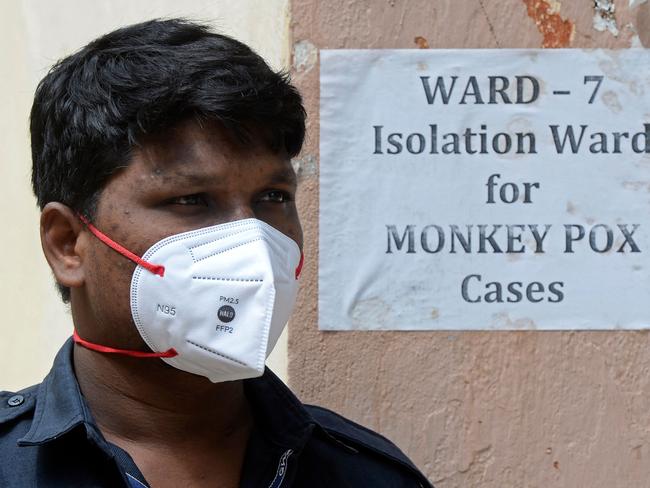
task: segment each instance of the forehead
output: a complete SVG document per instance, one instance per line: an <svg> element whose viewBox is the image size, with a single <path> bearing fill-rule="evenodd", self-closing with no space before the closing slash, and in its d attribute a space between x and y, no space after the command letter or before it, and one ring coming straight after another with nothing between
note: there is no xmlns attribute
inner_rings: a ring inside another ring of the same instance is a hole
<svg viewBox="0 0 650 488"><path fill-rule="evenodd" d="M200 180L214 176L225 177L224 173L229 174L245 171L251 176L271 173L279 175L286 179L295 180L295 176L288 158L285 154L272 151L259 133L252 132L249 141L244 142L237 140L236 136L217 122L204 120L187 119L167 130L142 138L138 147L134 150L132 161L140 165L141 172L164 179L173 178L193 179Z"/></svg>

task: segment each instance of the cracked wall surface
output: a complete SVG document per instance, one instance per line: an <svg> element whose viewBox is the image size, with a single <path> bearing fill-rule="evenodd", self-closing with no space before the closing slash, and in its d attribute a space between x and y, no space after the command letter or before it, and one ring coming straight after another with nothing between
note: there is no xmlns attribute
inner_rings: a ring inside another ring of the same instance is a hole
<svg viewBox="0 0 650 488"><path fill-rule="evenodd" d="M547 487L643 487L650 477L650 335L646 332L551 332L529 331L503 332L318 332L317 327L318 196L318 119L319 95L318 50L349 48L621 48L650 46L650 1L617 0L613 17L618 33L593 27L598 8L594 1L510 0L364 0L293 0L291 25L294 50L292 77L304 95L309 117L307 145L296 164L302 186L298 195L305 236L306 259L298 307L289 329L289 383L303 400L329 407L388 436L405 451L439 488L482 487L494 488Z"/></svg>

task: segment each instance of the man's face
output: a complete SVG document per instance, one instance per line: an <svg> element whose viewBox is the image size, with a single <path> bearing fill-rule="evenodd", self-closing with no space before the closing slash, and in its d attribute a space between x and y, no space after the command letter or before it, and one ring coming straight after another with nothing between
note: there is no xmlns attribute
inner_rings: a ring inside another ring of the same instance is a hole
<svg viewBox="0 0 650 488"><path fill-rule="evenodd" d="M302 249L302 233L295 204L296 182L295 174L288 159L272 152L261 143L253 142L245 149L234 143L217 123L186 121L163 133L145 139L135 151L129 166L123 169L106 184L100 196L94 222L101 231L134 253L140 256L156 242L167 236L195 229L252 217L266 222L293 239ZM86 306L75 309L73 297L73 313L78 327L80 320L96 342L130 348L141 348L143 343L132 323L129 298L130 281L135 265L86 231L87 251L84 262Z"/></svg>

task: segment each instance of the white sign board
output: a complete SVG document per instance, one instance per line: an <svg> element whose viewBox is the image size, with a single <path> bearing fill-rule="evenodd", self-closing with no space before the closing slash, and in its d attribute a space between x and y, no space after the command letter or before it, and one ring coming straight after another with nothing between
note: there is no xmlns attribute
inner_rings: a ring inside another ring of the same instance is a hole
<svg viewBox="0 0 650 488"><path fill-rule="evenodd" d="M326 330L375 329L389 330L474 329L650 329L650 52L645 50L321 50L319 308L319 328Z"/></svg>

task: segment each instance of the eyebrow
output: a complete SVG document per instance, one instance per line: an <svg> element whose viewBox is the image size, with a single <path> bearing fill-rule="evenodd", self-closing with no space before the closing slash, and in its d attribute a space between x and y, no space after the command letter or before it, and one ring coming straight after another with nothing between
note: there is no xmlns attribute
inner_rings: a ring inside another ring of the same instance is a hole
<svg viewBox="0 0 650 488"><path fill-rule="evenodd" d="M173 183L178 185L195 186L203 184L208 180L215 179L213 174L201 172L188 172L176 171L170 174L166 172L161 175L161 179L163 184ZM268 184L287 184L293 186L297 186L297 178L294 170L290 167L285 166L272 171L268 174L267 179Z"/></svg>

